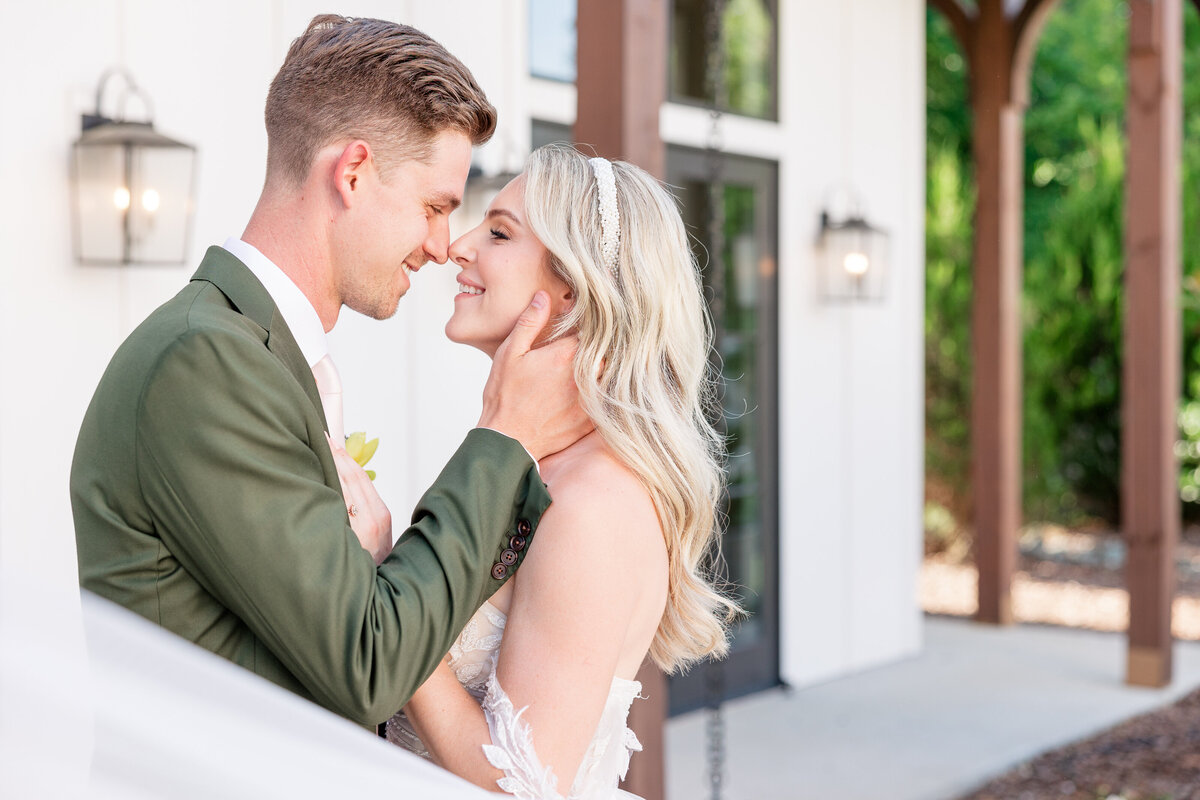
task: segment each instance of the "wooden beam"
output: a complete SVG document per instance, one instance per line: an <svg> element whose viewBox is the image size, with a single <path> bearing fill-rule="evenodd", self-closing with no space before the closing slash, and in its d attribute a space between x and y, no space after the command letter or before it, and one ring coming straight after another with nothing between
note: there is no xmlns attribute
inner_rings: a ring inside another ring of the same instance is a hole
<svg viewBox="0 0 1200 800"><path fill-rule="evenodd" d="M1015 101L1023 107L1028 106L1029 77L1036 52L1037 41L1048 18L1058 5L1059 0L1026 0L1013 19L1012 25L1013 35L1013 93Z"/></svg>
<svg viewBox="0 0 1200 800"><path fill-rule="evenodd" d="M1136 685L1160 687L1170 683L1172 672L1171 608L1175 585L1174 558L1180 523L1176 462L1173 450L1180 383L1181 327L1179 304L1181 211L1181 181L1183 0L1131 0L1130 6L1127 123L1125 322L1123 380L1123 525L1128 544L1126 580L1130 601L1126 682Z"/></svg>
<svg viewBox="0 0 1200 800"><path fill-rule="evenodd" d="M601 156L633 162L662 180L665 176L665 149L658 129L659 114L666 97L669 5L667 0L577 0L577 113L573 140L582 145L589 145ZM663 736L667 707L667 680L648 660L638 674L644 699L636 701L631 708L629 724L643 745L643 751L632 758L623 789L649 800L665 799L665 778Z"/></svg>
<svg viewBox="0 0 1200 800"><path fill-rule="evenodd" d="M964 53L968 54L972 38L971 28L972 18L972 13L966 9L956 0L929 0L928 5L941 13L947 19L958 42Z"/></svg>
<svg viewBox="0 0 1200 800"><path fill-rule="evenodd" d="M1031 24L1036 24L1038 18L1044 18L1053 8L1059 0L1026 0L1013 17L1013 27L1015 36L1020 38Z"/></svg>

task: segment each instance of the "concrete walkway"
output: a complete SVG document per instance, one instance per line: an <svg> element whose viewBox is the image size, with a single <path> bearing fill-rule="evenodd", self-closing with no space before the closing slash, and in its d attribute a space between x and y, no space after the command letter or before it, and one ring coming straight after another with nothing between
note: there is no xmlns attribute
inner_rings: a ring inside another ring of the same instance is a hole
<svg viewBox="0 0 1200 800"><path fill-rule="evenodd" d="M1200 643L1176 643L1174 684L1162 691L1129 687L1124 684L1125 636L1032 625L998 629L951 618L926 618L924 651L919 657L817 686L789 692L772 690L726 704L727 755L723 800L951 800L1042 751L1086 737L1127 718L1167 704L1200 685ZM667 800L705 800L710 797L706 763L704 711L676 717L667 725Z"/></svg>

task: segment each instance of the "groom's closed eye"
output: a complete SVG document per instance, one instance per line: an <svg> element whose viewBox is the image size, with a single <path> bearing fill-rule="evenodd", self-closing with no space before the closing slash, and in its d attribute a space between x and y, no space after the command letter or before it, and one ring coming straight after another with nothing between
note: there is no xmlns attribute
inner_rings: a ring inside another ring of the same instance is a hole
<svg viewBox="0 0 1200 800"><path fill-rule="evenodd" d="M437 194L426 201L425 206L436 215L448 215L458 208L461 204L461 199L451 194Z"/></svg>

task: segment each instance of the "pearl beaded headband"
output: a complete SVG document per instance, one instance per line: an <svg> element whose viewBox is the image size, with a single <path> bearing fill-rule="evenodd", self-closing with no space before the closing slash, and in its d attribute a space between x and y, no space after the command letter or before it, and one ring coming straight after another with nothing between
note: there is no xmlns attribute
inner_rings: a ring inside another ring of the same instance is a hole
<svg viewBox="0 0 1200 800"><path fill-rule="evenodd" d="M621 228L616 196L615 177L611 162L604 158L597 157L589 159L596 181L598 210L601 224L601 253L605 265L616 278L618 270L618 256Z"/></svg>

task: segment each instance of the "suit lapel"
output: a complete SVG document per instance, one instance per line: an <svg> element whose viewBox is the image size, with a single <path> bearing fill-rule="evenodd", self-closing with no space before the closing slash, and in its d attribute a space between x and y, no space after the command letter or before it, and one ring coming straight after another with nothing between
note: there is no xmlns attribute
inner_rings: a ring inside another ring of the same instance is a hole
<svg viewBox="0 0 1200 800"><path fill-rule="evenodd" d="M209 248L192 280L206 281L217 287L229 300L238 311L264 329L268 333L267 348L278 357L296 379L323 419L324 411L313 375L303 354L270 295L254 275L241 261L221 247L214 246Z"/></svg>

